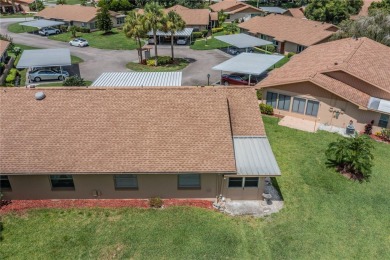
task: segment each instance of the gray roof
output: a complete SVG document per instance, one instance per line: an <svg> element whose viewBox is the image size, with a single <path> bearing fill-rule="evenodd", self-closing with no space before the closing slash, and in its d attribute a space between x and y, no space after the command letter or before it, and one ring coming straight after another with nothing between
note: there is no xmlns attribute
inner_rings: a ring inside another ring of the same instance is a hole
<svg viewBox="0 0 390 260"><path fill-rule="evenodd" d="M234 148L236 163L237 175L244 175L267 176L280 176L281 173L267 137L263 136L256 137L248 136L233 136L234 144Z"/></svg>
<svg viewBox="0 0 390 260"><path fill-rule="evenodd" d="M107 72L109 73L104 73L91 85L94 87L131 87L154 86L158 87L165 86L181 86L182 78L182 72Z"/></svg>
<svg viewBox="0 0 390 260"><path fill-rule="evenodd" d="M241 34L225 35L219 36L215 36L215 38L221 41L225 42L238 48L247 48L251 47L268 45L273 44L272 42L268 41L246 34L240 33Z"/></svg>
<svg viewBox="0 0 390 260"><path fill-rule="evenodd" d="M282 55L256 54L258 53L242 53L220 64L213 67L212 69L215 70L226 71L240 73L255 75L260 75L280 60L285 57Z"/></svg>
<svg viewBox="0 0 390 260"><path fill-rule="evenodd" d="M35 27L40 29L41 28L53 26L56 26L65 24L64 22L58 21L49 20L43 19L39 19L31 21L22 23L19 24L23 26Z"/></svg>
<svg viewBox="0 0 390 260"><path fill-rule="evenodd" d="M184 30L175 32L174 35L175 36L185 36L189 37L192 33L193 32L193 28L185 28ZM166 32L160 31L158 30L156 34L158 36L171 36L171 34L170 32ZM153 36L153 32L151 31L146 34L149 36Z"/></svg>
<svg viewBox="0 0 390 260"><path fill-rule="evenodd" d="M371 97L369 101L368 108L378 111L386 113L390 113L390 101L388 100L381 99L373 97Z"/></svg>
<svg viewBox="0 0 390 260"><path fill-rule="evenodd" d="M24 50L20 59L16 67L19 68L42 67L65 66L71 65L71 57L69 49L61 48L63 49L48 49L28 50Z"/></svg>
<svg viewBox="0 0 390 260"><path fill-rule="evenodd" d="M259 9L263 10L265 12L269 13L273 13L282 14L286 12L288 10L278 7L259 7Z"/></svg>

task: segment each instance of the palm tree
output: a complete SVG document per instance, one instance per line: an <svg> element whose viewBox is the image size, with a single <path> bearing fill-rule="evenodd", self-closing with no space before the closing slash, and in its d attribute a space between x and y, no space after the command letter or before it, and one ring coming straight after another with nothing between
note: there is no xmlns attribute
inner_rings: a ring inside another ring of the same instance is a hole
<svg viewBox="0 0 390 260"><path fill-rule="evenodd" d="M147 29L152 31L154 40L155 52L155 65L156 67L158 62L157 41L157 31L163 29L165 21L165 15L162 6L155 2L152 2L145 5L144 13L145 19L145 25Z"/></svg>
<svg viewBox="0 0 390 260"><path fill-rule="evenodd" d="M171 56L172 62L174 59L174 46L173 48L174 40L174 34L178 31L184 30L186 25L185 21L182 18L179 14L173 11L171 11L167 14L166 21L165 25L163 29L163 30L167 32L170 32L171 36Z"/></svg>
<svg viewBox="0 0 390 260"><path fill-rule="evenodd" d="M145 26L145 17L142 15L134 11L130 11L132 12L129 12L126 18L124 27L123 28L124 34L125 32L126 37L133 38L137 41L139 48L138 47L139 62L142 63L142 48L143 44L141 39L145 37L147 33L147 29Z"/></svg>
<svg viewBox="0 0 390 260"><path fill-rule="evenodd" d="M234 22L229 23L225 28L225 31L229 34L233 34L237 33L238 29L238 27L236 23Z"/></svg>

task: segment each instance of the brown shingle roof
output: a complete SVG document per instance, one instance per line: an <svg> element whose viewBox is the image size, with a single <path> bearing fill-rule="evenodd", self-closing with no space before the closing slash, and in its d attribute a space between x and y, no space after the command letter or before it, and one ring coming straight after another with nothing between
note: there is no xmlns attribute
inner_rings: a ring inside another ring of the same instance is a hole
<svg viewBox="0 0 390 260"><path fill-rule="evenodd" d="M123 89L49 88L35 89L9 88L1 89L0 98L0 172L9 174L16 173L32 173L39 174L64 172L77 173L150 172L154 173L201 172L236 172L232 140L232 135L265 135L258 109L254 88L241 87L241 88L167 88ZM34 95L39 91L44 91L46 98L40 101L35 100Z"/></svg>
<svg viewBox="0 0 390 260"><path fill-rule="evenodd" d="M282 41L287 41L305 46L309 46L325 40L330 37L334 32L327 30L335 27L333 25L304 19L300 19L283 15L274 14L263 17L258 16L238 25L240 28L245 29L254 34L264 34L275 38L275 40Z"/></svg>
<svg viewBox="0 0 390 260"><path fill-rule="evenodd" d="M302 19L306 18L304 14L304 12L302 8L302 7L298 8L290 8L282 15L289 15L293 17Z"/></svg>
<svg viewBox="0 0 390 260"><path fill-rule="evenodd" d="M3 55L4 53L7 49L10 43L10 42L2 40L0 40L0 55Z"/></svg>
<svg viewBox="0 0 390 260"><path fill-rule="evenodd" d="M310 81L314 83L318 84L332 92L338 94L342 97L361 106L367 106L368 99L368 95L353 88L353 84L345 84L329 77L325 75L326 72L335 71L343 71L356 77L361 79L390 93L390 48L367 38L362 38L356 39L349 38L311 46L301 53L295 56L286 64L282 67L271 72L270 75L258 84L259 87L263 87L287 84L294 82Z"/></svg>
<svg viewBox="0 0 390 260"><path fill-rule="evenodd" d="M181 8L183 6L177 5L170 8L165 9L164 12L167 13L172 10L179 14L186 23L186 25L209 25L210 19L210 11L207 9L190 9L185 7ZM140 14L144 14L144 9L139 9L136 11Z"/></svg>
<svg viewBox="0 0 390 260"><path fill-rule="evenodd" d="M228 13L233 14L240 12L247 9L252 9L252 11L257 11L255 12L263 13L263 11L253 6L242 2L234 1L228 1L224 0L226 1L222 1L209 6L209 7L212 11L217 12L221 10L223 10Z"/></svg>
<svg viewBox="0 0 390 260"><path fill-rule="evenodd" d="M38 13L34 16L41 17L48 19L58 19L67 21L89 22L96 18L97 12L98 12L98 8L88 6L74 5L55 5L57 6L47 7ZM117 13L110 11L111 15L113 16L117 15Z"/></svg>
<svg viewBox="0 0 390 260"><path fill-rule="evenodd" d="M174 11L179 10L186 10L190 9L181 5L177 4L178 5L175 5L171 7L166 9L167 13L168 12L172 10Z"/></svg>

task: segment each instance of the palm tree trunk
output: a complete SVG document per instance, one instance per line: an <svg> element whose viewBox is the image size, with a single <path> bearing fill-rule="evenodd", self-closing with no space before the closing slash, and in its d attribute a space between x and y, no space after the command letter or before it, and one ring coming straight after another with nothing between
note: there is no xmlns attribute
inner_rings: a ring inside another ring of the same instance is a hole
<svg viewBox="0 0 390 260"><path fill-rule="evenodd" d="M153 30L154 41L155 49L155 66L159 65L158 64L158 59L157 44L157 39L156 32L157 31Z"/></svg>
<svg viewBox="0 0 390 260"><path fill-rule="evenodd" d="M141 42L139 37L138 39L139 49L138 50L139 52L140 64L142 64L142 47Z"/></svg>
<svg viewBox="0 0 390 260"><path fill-rule="evenodd" d="M173 46L174 42L173 38L174 39L173 33L171 31L171 58L173 63L174 59L174 47Z"/></svg>

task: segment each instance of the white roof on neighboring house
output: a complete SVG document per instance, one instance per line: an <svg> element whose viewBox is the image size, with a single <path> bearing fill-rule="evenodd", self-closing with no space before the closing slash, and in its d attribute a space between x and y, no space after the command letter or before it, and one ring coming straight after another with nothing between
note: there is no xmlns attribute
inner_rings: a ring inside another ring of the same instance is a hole
<svg viewBox="0 0 390 260"><path fill-rule="evenodd" d="M61 25L65 24L65 22L57 21L42 19L37 19L32 21L21 23L19 24L23 26L35 27L40 29L41 28L55 26Z"/></svg>
<svg viewBox="0 0 390 260"><path fill-rule="evenodd" d="M185 28L184 30L175 32L174 35L175 36L191 36L192 32L193 32L193 28ZM171 34L170 32L166 32L160 31L158 30L156 33L157 36L171 36ZM153 36L153 32L151 31L146 34L149 36Z"/></svg>
<svg viewBox="0 0 390 260"><path fill-rule="evenodd" d="M141 87L145 86L162 87L181 86L182 82L182 72L108 72L102 74L99 78L94 81L92 85L94 87Z"/></svg>
<svg viewBox="0 0 390 260"><path fill-rule="evenodd" d="M42 67L63 66L71 66L71 57L69 49L62 48L60 49L48 49L28 50L24 50L20 59L16 67L19 68Z"/></svg>
<svg viewBox="0 0 390 260"><path fill-rule="evenodd" d="M238 48L247 48L251 47L269 45L273 44L272 42L268 41L246 34L241 33L239 34L225 35L219 36L215 36L215 38L221 41L225 42Z"/></svg>
<svg viewBox="0 0 390 260"><path fill-rule="evenodd" d="M257 54L258 53L242 53L220 64L213 67L212 69L215 70L226 71L240 73L255 75L259 75L266 71L269 68L275 64L285 56L281 55Z"/></svg>
<svg viewBox="0 0 390 260"><path fill-rule="evenodd" d="M265 12L269 13L273 13L282 14L286 12L288 10L278 7L259 7L259 9L263 10Z"/></svg>

